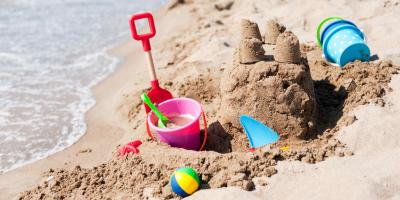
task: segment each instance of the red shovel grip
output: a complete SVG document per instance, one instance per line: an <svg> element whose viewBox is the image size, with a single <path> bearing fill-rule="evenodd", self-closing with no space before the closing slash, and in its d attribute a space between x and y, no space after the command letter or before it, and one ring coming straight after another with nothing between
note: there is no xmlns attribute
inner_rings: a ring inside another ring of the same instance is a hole
<svg viewBox="0 0 400 200"><path fill-rule="evenodd" d="M136 14L131 17L130 24L132 35L135 40L142 41L143 48L146 52L151 50L149 39L155 36L156 32L155 24L154 23L154 19L151 13L145 12L147 13L142 13ZM144 19L146 18L147 20L150 28L150 32L148 33L142 34L138 34L138 33L135 22L137 20Z"/></svg>

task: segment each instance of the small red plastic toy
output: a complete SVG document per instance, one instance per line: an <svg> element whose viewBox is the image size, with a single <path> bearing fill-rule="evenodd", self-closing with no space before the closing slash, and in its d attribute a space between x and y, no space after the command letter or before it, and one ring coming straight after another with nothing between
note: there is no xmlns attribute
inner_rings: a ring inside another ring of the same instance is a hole
<svg viewBox="0 0 400 200"><path fill-rule="evenodd" d="M135 141L130 142L120 148L119 147L118 153L120 157L121 155L121 157L129 154L130 153L138 154L139 152L139 148L138 150L139 146L143 143L139 140L135 140Z"/></svg>

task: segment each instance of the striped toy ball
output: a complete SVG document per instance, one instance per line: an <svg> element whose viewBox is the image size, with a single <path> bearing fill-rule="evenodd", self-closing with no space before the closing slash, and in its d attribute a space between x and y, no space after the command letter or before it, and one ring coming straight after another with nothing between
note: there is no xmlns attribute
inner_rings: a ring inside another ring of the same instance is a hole
<svg viewBox="0 0 400 200"><path fill-rule="evenodd" d="M196 171L189 167L183 167L185 168L180 168L174 172L172 176L171 175L170 184L173 192L177 194L182 197L186 197L192 194L196 191L197 191L200 185L200 181Z"/></svg>

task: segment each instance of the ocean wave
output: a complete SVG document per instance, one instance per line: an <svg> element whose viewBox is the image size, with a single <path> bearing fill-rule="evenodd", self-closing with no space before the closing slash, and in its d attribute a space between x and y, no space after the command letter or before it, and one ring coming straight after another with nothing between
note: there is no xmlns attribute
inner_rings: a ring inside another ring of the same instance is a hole
<svg viewBox="0 0 400 200"><path fill-rule="evenodd" d="M129 27L128 22L129 15L141 9L155 8L166 0L161 0L149 2L144 0L137 1L132 7L128 7L129 1L117 2L110 0L103 0L99 1L91 0L68 2L57 0L44 0L39 5L37 0L8 2L0 5L0 147L0 171L5 172L46 157L71 145L79 139L86 132L85 114L95 103L91 88L112 73L120 61L108 55L107 50L123 39L130 39L127 31Z"/></svg>

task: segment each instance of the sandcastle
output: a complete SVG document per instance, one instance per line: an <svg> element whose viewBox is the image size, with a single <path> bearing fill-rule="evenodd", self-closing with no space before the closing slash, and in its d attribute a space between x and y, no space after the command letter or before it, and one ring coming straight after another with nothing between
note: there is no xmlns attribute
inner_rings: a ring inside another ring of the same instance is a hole
<svg viewBox="0 0 400 200"><path fill-rule="evenodd" d="M239 59L236 58L231 68L226 69L222 77L220 90L222 99L220 109L218 114L221 124L235 137L235 131L242 130L239 121L239 116L243 114L249 115L276 130L282 139L304 139L312 133L315 127L317 110L313 83L308 65L300 63L300 50L297 37L292 32L285 32L278 36L275 54L275 61L266 61L263 52L261 42L256 39L251 40L242 38L238 51ZM251 41L251 45L246 45Z"/></svg>
<svg viewBox="0 0 400 200"><path fill-rule="evenodd" d="M248 20L242 18L241 23L241 40L238 48L236 54L236 60L239 60L239 62L245 64L249 64L257 62L263 60L265 52L262 46L264 44L261 40L261 35L257 24Z"/></svg>
<svg viewBox="0 0 400 200"><path fill-rule="evenodd" d="M285 31L285 32L279 35L276 42L276 46L275 53L274 57L276 61L284 63L299 63L301 57L299 41L297 37L293 33L289 31Z"/></svg>
<svg viewBox="0 0 400 200"><path fill-rule="evenodd" d="M241 22L241 39L248 39L255 38L261 41L263 41L262 40L258 25L255 23L251 21L246 19L242 19Z"/></svg>
<svg viewBox="0 0 400 200"><path fill-rule="evenodd" d="M265 52L262 46L263 44L261 41L255 38L250 38L252 39L242 39L239 46L239 57L240 63L247 64L254 63L263 60L263 59Z"/></svg>
<svg viewBox="0 0 400 200"><path fill-rule="evenodd" d="M266 44L270 44L275 45L277 40L278 36L286 30L286 28L275 20L268 20L266 24L266 30L264 36L264 41Z"/></svg>

